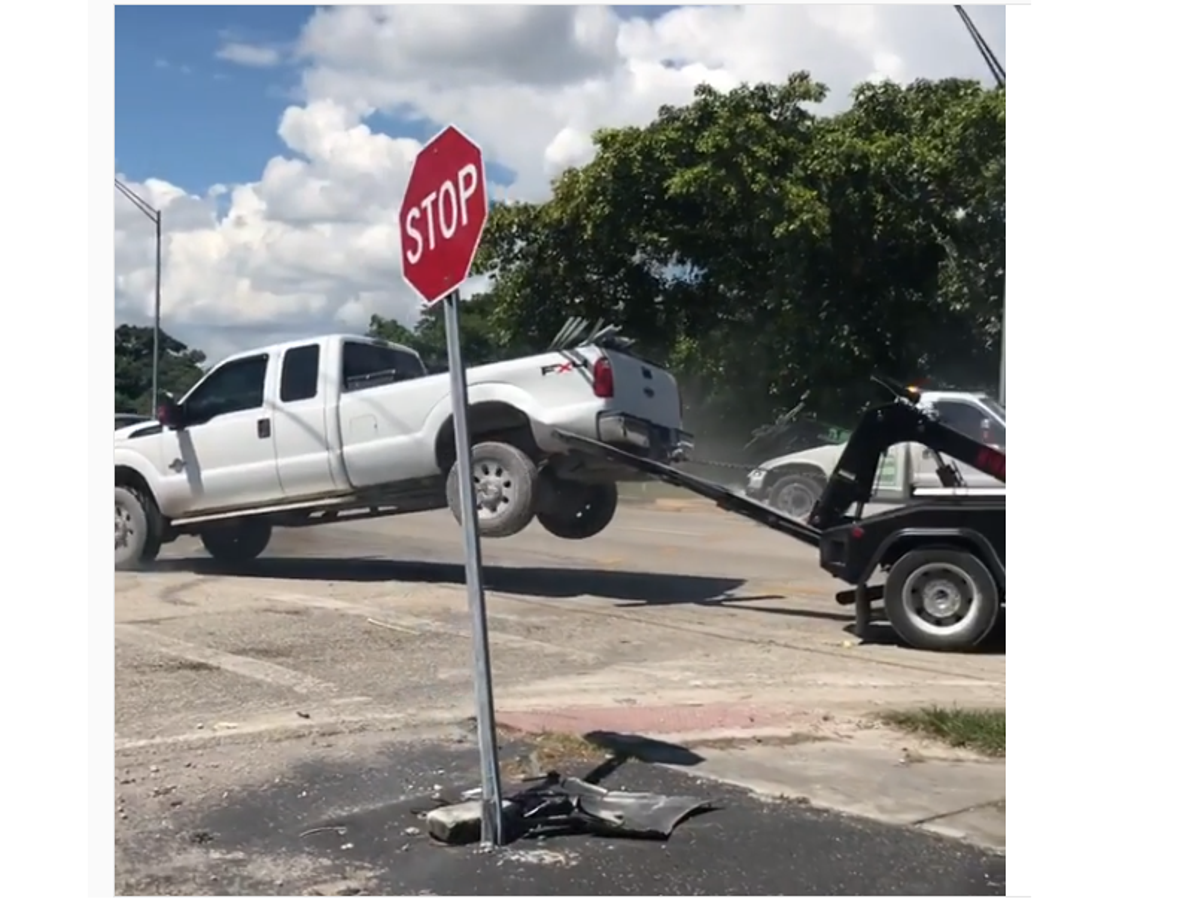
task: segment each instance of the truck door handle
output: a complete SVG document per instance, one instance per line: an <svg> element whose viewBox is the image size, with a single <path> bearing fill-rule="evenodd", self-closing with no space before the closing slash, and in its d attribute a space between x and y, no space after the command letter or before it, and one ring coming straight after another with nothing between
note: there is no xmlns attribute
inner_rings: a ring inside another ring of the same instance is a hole
<svg viewBox="0 0 1200 900"><path fill-rule="evenodd" d="M270 420L265 418L257 420L257 427L258 437L261 439L269 438L271 434Z"/></svg>

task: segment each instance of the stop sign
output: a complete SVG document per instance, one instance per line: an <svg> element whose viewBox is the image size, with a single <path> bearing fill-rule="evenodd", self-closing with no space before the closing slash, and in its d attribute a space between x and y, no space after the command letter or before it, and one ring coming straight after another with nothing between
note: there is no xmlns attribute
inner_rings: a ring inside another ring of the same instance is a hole
<svg viewBox="0 0 1200 900"><path fill-rule="evenodd" d="M448 126L424 145L417 155L399 213L402 273L409 285L429 304L435 303L460 286L466 279L479 244L488 213L483 156L480 147L455 126Z"/></svg>

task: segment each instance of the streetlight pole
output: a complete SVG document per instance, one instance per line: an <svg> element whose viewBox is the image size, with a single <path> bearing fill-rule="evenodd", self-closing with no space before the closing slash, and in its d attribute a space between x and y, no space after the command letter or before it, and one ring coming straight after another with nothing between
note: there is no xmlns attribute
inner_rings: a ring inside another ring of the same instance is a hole
<svg viewBox="0 0 1200 900"><path fill-rule="evenodd" d="M162 251L162 213L140 197L118 179L114 179L114 184L117 190L154 224L155 232L155 286L154 319L152 346L152 371L151 410L152 414L157 410L159 394L159 377L161 313Z"/></svg>
<svg viewBox="0 0 1200 900"><path fill-rule="evenodd" d="M953 5L956 11L982 57L998 87L1003 89L1006 85L1006 71L962 5ZM1002 292L1001 338L999 383L998 398L1001 404L1005 405L1005 349L1006 327L1006 282Z"/></svg>

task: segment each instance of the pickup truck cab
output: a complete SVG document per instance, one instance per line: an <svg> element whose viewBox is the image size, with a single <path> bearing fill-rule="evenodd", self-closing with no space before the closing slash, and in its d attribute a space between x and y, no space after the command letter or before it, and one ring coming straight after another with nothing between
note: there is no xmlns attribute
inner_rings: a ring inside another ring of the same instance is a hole
<svg viewBox="0 0 1200 900"><path fill-rule="evenodd" d="M830 472L841 456L845 443L818 447L768 460L749 473L744 493L797 520L806 517L826 485ZM881 461L873 501L885 503L903 503L915 497L964 493L962 488L943 488L937 474L937 460L929 449L918 443L901 443L892 447ZM1003 405L984 393L948 391L928 391L921 394L920 407L935 412L943 423L979 441L1004 449L1006 441L1006 411ZM965 464L957 464L968 493L1004 496L1005 484Z"/></svg>
<svg viewBox="0 0 1200 900"><path fill-rule="evenodd" d="M154 558L162 544L182 534L197 534L213 557L232 562L252 560L265 549L274 527L302 527L340 520L402 514L450 506L459 519L449 374L429 375L420 357L409 348L361 336L329 335L239 353L217 364L181 400L164 403L156 420L115 431L116 567L133 568ZM692 438L681 430L681 403L674 377L660 368L619 350L589 345L468 369L469 414L481 536L514 535L535 519L561 538L582 539L598 533L611 521L617 503L616 481L630 478L630 470L598 462L568 448L554 437L557 430L580 433L662 460L683 459Z"/></svg>

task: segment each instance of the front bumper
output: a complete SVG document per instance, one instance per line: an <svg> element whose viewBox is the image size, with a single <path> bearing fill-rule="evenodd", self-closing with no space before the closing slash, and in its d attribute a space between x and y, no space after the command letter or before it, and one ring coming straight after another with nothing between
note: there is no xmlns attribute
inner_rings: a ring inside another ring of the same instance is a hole
<svg viewBox="0 0 1200 900"><path fill-rule="evenodd" d="M597 436L601 442L615 446L630 448L651 459L671 463L686 461L690 455L694 444L694 437L690 433L654 424L623 413L602 414L597 421Z"/></svg>

